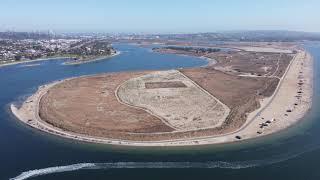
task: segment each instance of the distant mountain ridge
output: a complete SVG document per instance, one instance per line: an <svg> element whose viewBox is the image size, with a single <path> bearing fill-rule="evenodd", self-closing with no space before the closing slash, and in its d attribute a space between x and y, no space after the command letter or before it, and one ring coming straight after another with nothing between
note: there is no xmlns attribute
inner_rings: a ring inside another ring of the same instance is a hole
<svg viewBox="0 0 320 180"><path fill-rule="evenodd" d="M121 37L125 38L129 37L135 39L161 39L165 40L200 41L198 42L205 41L250 41L271 42L275 42L279 41L282 42L305 41L320 41L320 33L316 32L285 31L281 30L255 30L253 31L224 31L216 32L198 33L176 34L127 34L117 35L117 37L121 39ZM55 34L40 32L0 32L0 39L12 39L16 40L27 39L50 39L59 38L84 37L80 34ZM110 33L96 33L92 32L94 33L89 33L91 37L97 37L95 38L103 37L112 38L112 34L111 36Z"/></svg>
<svg viewBox="0 0 320 180"><path fill-rule="evenodd" d="M258 30L254 31L227 31L202 33L186 34L176 34L160 35L160 37L166 37L172 39L186 39L186 38L194 40L201 40L222 41L259 41L263 42L272 41L283 41L287 42L296 41L320 41L320 33L314 32L307 32L291 31L269 30Z"/></svg>

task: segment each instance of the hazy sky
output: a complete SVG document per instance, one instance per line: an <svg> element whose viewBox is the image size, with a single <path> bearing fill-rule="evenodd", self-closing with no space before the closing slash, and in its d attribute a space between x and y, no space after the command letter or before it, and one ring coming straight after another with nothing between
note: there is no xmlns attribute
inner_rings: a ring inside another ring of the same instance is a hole
<svg viewBox="0 0 320 180"><path fill-rule="evenodd" d="M37 30L76 31L81 32L86 31L121 32L145 32L164 33L209 32L225 30L287 30L316 31L320 32L320 0L210 0L0 0L0 30L8 30L24 31Z"/></svg>

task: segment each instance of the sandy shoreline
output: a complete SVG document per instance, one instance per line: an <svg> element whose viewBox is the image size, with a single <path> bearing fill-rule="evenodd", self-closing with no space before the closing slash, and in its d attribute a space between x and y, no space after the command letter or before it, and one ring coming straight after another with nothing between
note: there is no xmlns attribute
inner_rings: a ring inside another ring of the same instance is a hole
<svg viewBox="0 0 320 180"><path fill-rule="evenodd" d="M59 57L45 58L44 58L32 60L26 60L15 62L3 64L0 64L0 68L6 66L21 64L25 63L29 63L42 61L46 61L58 59L71 58L69 57L64 57L63 56Z"/></svg>
<svg viewBox="0 0 320 180"><path fill-rule="evenodd" d="M43 58L32 60L26 60L15 62L8 63L2 64L0 64L0 68L6 66L21 64L26 63L38 62L42 61L46 61L58 59L72 59L71 57L67 57L61 56L62 57ZM72 65L88 63L97 61L105 59L114 57L115 56L122 54L120 53L122 52L118 51L116 53L110 56L106 56L92 60L84 61L73 63L63 63L63 65Z"/></svg>
<svg viewBox="0 0 320 180"><path fill-rule="evenodd" d="M98 57L99 58L94 58L91 60L81 60L70 62L66 62L62 64L64 65L76 65L88 63L99 61L107 59L120 55L122 53L119 51L115 52L117 53L108 56Z"/></svg>
<svg viewBox="0 0 320 180"><path fill-rule="evenodd" d="M264 99L261 102L261 107L248 115L248 118L246 122L241 128L236 131L231 133L214 136L179 139L156 141L134 141L94 137L68 132L53 126L41 120L39 116L39 105L41 98L50 88L59 83L69 80L69 79L58 81L39 87L39 90L24 102L20 109L17 109L12 103L11 108L14 115L20 120L28 125L46 132L68 138L89 142L119 145L142 146L180 146L206 144L231 143L230 142L240 141L234 137L236 136L240 136L242 140L253 138L273 133L289 127L299 121L311 107L313 90L313 61L311 55L303 51L299 51L299 52L287 68L285 75L281 79L276 90L272 96ZM261 124L266 124L266 126L262 126ZM301 85L298 85L299 81Z"/></svg>

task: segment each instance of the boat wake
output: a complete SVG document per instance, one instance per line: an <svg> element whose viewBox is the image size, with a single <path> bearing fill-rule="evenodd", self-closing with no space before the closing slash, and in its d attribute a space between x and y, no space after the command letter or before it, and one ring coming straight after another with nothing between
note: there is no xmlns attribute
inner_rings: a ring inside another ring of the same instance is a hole
<svg viewBox="0 0 320 180"><path fill-rule="evenodd" d="M23 180L34 177L51 174L74 171L83 170L106 169L132 168L216 168L239 169L252 167L259 166L259 162L255 163L249 162L248 163L242 162L232 162L232 163L220 161L214 162L122 162L100 163L82 163L63 166L50 167L46 168L27 171L23 172L19 176L9 179L12 180Z"/></svg>
<svg viewBox="0 0 320 180"><path fill-rule="evenodd" d="M23 180L34 177L51 174L74 171L83 170L95 170L129 168L210 168L233 169L241 169L248 168L265 166L282 162L295 158L305 153L313 151L320 148L317 146L311 148L310 147L305 151L285 154L275 157L267 159L254 160L244 161L236 161L232 162L220 161L195 162L118 162L96 163L81 163L63 166L50 167L46 168L27 171L23 172L19 176L9 179L12 180Z"/></svg>
<svg viewBox="0 0 320 180"><path fill-rule="evenodd" d="M74 171L91 167L93 167L96 165L92 163L79 163L81 164L76 164L64 166L51 167L42 169L32 170L21 173L20 175L14 178L9 179L12 180L22 180L30 178L39 176L44 175L50 174L63 172Z"/></svg>

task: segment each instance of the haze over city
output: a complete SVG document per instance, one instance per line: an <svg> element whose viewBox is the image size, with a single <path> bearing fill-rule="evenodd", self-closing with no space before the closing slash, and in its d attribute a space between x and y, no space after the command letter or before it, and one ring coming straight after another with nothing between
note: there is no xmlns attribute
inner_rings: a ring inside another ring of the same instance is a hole
<svg viewBox="0 0 320 180"><path fill-rule="evenodd" d="M122 32L126 33L130 32L139 33L183 33L208 32L232 30L286 30L316 32L320 31L319 11L320 1L316 0L308 0L304 1L298 0L266 0L262 1L250 0L244 0L240 1L232 0L219 1L205 0L200 1L188 0L164 0L160 1L140 0L105 1L95 0L90 1L82 0L57 0L53 1L33 0L0 0L1 7L0 16L0 31L12 30L17 31L53 30L57 32L113 32L118 33Z"/></svg>

